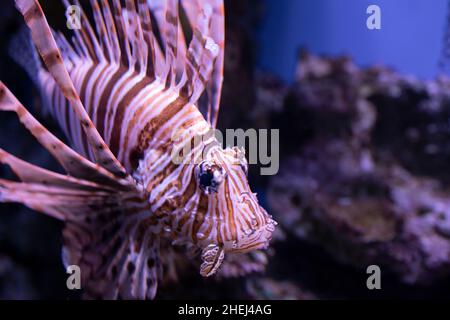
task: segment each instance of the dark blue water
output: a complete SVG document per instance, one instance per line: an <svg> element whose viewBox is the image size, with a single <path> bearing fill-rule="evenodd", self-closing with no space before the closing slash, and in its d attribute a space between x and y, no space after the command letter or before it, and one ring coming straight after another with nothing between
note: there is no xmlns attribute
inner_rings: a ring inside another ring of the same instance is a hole
<svg viewBox="0 0 450 320"><path fill-rule="evenodd" d="M441 51L447 12L447 0L282 0L266 0L266 16L261 27L261 48L259 65L263 68L276 73L289 82L293 78L298 47L304 47L314 53L331 55L350 54L359 65L380 64L391 66L401 72L424 78L433 78L438 72L438 63ZM366 25L366 9L371 3L381 7L381 30L369 30Z"/></svg>

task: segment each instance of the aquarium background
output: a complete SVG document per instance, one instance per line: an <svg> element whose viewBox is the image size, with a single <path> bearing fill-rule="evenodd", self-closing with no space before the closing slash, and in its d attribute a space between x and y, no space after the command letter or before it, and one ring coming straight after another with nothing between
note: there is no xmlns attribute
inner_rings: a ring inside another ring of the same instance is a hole
<svg viewBox="0 0 450 320"><path fill-rule="evenodd" d="M299 47L304 47L316 54L339 55L346 54L351 55L357 64L363 66L381 64L393 67L400 72L428 79L436 76L439 72L438 63L442 51L448 4L447 0L438 0L430 2L419 0L382 0L378 1L362 0L319 0L315 1L267 0L264 16L259 31L260 54L258 60L260 67L275 73L287 81L292 81L294 76L292 71L296 64L296 53ZM377 4L381 9L382 30L368 30L366 26L366 8L372 4Z"/></svg>
<svg viewBox="0 0 450 320"><path fill-rule="evenodd" d="M393 298L450 298L450 85L442 65L448 32L449 2L444 0L372 0L226 0L227 44L220 128L258 128L280 129L280 173L273 177L261 177L258 165L250 168L250 183L263 204L279 223L268 257L266 271L235 278L201 278L196 267L183 270L178 280L164 284L157 294L158 299L366 299ZM16 204L0 204L0 299L79 299L82 294L66 289L66 275L61 260L61 223ZM52 131L62 136L55 121L39 114L40 104L36 90L23 71L8 58L7 42L23 23L11 0L6 0L0 12L0 78L22 102ZM22 158L47 168L58 170L56 163L20 126L15 116L2 113L0 117L0 147ZM57 0L40 1L52 26L63 30L65 24L64 9ZM381 7L382 30L366 29L366 7L375 3ZM378 264L382 271L382 290L368 290L366 285L368 265ZM12 173L0 165L0 178L14 179Z"/></svg>

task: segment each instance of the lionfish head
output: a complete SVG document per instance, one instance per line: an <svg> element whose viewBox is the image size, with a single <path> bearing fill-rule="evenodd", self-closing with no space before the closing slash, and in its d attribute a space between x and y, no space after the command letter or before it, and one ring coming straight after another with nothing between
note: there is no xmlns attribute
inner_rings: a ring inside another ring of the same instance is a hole
<svg viewBox="0 0 450 320"><path fill-rule="evenodd" d="M243 149L235 147L225 149L219 148L208 154L205 160L198 164L195 172L198 186L212 201L214 208L211 215L216 227L216 232L210 232L210 236L198 244L203 248L201 273L206 276L213 274L220 265L226 252L239 253L244 253L254 250L267 248L271 239L276 223L263 207L259 205L256 194L251 192L247 178L248 166Z"/></svg>

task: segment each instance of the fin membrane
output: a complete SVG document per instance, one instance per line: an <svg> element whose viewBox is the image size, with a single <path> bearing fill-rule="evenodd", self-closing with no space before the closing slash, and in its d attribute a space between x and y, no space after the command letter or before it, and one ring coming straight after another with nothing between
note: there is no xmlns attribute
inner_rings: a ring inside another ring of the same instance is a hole
<svg viewBox="0 0 450 320"><path fill-rule="evenodd" d="M141 191L130 178L119 178L104 168L89 161L71 149L42 126L20 103L2 82L0 82L0 111L8 111L15 112L21 122L31 133L58 161L70 175L64 175L47 170L26 162L0 148L0 163L9 166L22 182L0 179L0 202L17 202L65 222L64 239L64 260L66 265L75 264L81 268L83 289L87 296L99 298L122 298L138 299L153 298L156 292L159 268L159 259L158 218L151 213L146 194Z"/></svg>

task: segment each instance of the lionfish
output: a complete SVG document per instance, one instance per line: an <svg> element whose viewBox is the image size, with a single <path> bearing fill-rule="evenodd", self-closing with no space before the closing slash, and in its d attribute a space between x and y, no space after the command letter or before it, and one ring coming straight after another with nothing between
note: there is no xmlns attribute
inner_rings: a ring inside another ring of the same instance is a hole
<svg viewBox="0 0 450 320"><path fill-rule="evenodd" d="M83 288L88 297L108 298L154 299L159 281L162 277L162 264L173 246L184 246L183 255L193 250L201 254L200 274L206 277L216 273L227 255L245 257L257 250L267 248L276 223L259 204L247 181L247 164L241 148L221 147L214 135L194 145L194 136L208 133L217 123L223 77L224 49L224 5L222 0L90 0L91 16L87 15L78 1L73 2L80 9L81 26L69 40L61 33L51 30L38 0L15 0L16 6L23 16L29 30L19 43L22 47L16 51L15 58L26 70L39 90L46 111L54 117L66 135L70 147L40 124L0 81L0 111L13 111L25 127L60 164L67 174L56 173L24 161L0 149L0 162L9 166L22 182L0 179L0 201L20 203L64 222L62 255L65 265L80 266ZM175 149L186 145L193 145L190 155L202 154L203 158L175 163L171 155ZM66 0L62 1L66 7L72 5Z"/></svg>

